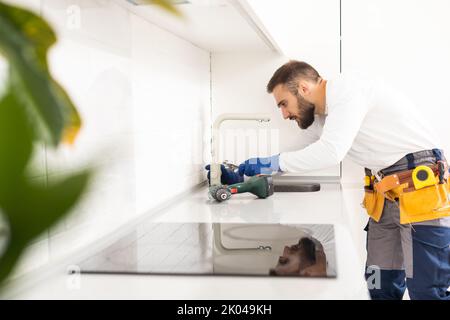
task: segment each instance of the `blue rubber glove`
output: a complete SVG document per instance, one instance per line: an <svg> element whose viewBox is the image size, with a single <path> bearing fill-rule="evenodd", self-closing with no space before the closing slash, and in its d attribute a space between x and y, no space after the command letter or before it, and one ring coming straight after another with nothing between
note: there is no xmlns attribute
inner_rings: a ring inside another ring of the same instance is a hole
<svg viewBox="0 0 450 320"><path fill-rule="evenodd" d="M279 164L279 154L271 157L261 158L252 158L247 160L243 163L239 165L239 174L248 176L252 176L260 174L264 174L269 175L275 171L277 172L281 172Z"/></svg>
<svg viewBox="0 0 450 320"><path fill-rule="evenodd" d="M244 177L237 172L235 172L230 169L225 168L225 166L221 164L221 184L225 185L229 185L239 183L244 181ZM204 167L208 171L207 175L208 181L210 184L210 165L208 165Z"/></svg>

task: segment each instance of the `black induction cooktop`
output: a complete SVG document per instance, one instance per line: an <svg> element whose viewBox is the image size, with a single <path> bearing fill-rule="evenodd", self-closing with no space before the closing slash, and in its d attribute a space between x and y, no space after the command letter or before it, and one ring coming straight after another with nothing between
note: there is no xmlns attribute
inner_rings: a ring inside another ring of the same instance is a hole
<svg viewBox="0 0 450 320"><path fill-rule="evenodd" d="M124 236L80 262L78 266L81 273L134 274L207 275L262 276L321 277L336 278L336 266L334 229L332 225L320 224L261 224L239 223L152 223L141 224Z"/></svg>

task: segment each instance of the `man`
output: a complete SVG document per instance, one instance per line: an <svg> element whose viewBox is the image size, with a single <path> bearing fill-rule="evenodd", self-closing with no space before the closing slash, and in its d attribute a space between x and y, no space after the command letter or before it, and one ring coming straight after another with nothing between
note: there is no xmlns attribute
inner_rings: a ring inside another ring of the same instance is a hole
<svg viewBox="0 0 450 320"><path fill-rule="evenodd" d="M374 81L351 76L342 76L328 81L322 78L314 68L305 62L290 61L276 71L267 86L267 91L273 95L284 119L297 121L307 142L307 146L298 151L286 152L266 158L252 158L239 165L239 175L269 174L275 171L303 173L313 170L335 166L346 156L366 168L364 205L370 217L367 229L367 258L366 279L368 279L369 291L373 299L401 299L407 286L411 299L436 299L449 300L450 270L450 208L447 201L448 184L446 180L448 173L440 142L430 126L425 123L412 101L380 81ZM376 270L380 270L380 286L370 283Z"/></svg>

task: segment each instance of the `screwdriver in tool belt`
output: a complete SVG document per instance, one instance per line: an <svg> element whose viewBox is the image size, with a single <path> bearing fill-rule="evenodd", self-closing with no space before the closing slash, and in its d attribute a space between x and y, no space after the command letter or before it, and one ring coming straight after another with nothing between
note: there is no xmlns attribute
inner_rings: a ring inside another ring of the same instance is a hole
<svg viewBox="0 0 450 320"><path fill-rule="evenodd" d="M446 170L446 164L442 161L438 161L437 164L438 164L439 178L439 184L444 184L446 179L445 180ZM449 210L450 206L450 202L448 197L448 193L446 192L444 192L445 196L440 194L440 197L442 201L443 205L441 208L437 209L434 210L438 211L445 211Z"/></svg>

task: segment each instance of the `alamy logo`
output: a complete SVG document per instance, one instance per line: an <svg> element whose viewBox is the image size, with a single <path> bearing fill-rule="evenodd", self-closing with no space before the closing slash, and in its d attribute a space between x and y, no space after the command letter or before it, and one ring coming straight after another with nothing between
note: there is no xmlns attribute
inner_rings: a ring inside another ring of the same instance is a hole
<svg viewBox="0 0 450 320"><path fill-rule="evenodd" d="M76 5L72 5L68 7L66 11L67 15L66 26L69 30L76 30L81 29L81 8Z"/></svg>
<svg viewBox="0 0 450 320"><path fill-rule="evenodd" d="M381 289L381 272L380 267L375 265L371 265L366 268L366 272L367 276L366 275L367 281L367 285L369 290L376 289Z"/></svg>
<svg viewBox="0 0 450 320"><path fill-rule="evenodd" d="M81 289L81 270L79 266L76 265L72 265L67 267L67 271L68 275L67 279L66 284L68 290L77 290Z"/></svg>

